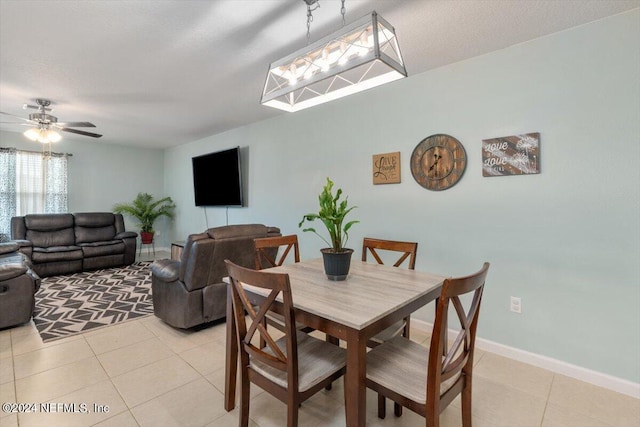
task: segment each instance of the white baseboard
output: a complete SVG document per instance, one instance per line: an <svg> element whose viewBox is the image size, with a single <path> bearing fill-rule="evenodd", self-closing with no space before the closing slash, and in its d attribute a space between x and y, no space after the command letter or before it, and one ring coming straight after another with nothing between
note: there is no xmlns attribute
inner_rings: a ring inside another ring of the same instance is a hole
<svg viewBox="0 0 640 427"><path fill-rule="evenodd" d="M480 337L476 337L476 345L479 349L538 367L579 380L617 392L636 398L640 399L640 383L636 383L596 371L591 370L556 359L497 343ZM411 318L411 326L425 332L430 333L433 328L433 324L422 320ZM455 339L457 332L449 329L450 339Z"/></svg>
<svg viewBox="0 0 640 427"><path fill-rule="evenodd" d="M153 253L153 251L158 252L170 252L170 247L160 246L161 247L156 247L154 248L150 246L148 247L145 245L142 249L138 246L137 250L136 255L139 253Z"/></svg>

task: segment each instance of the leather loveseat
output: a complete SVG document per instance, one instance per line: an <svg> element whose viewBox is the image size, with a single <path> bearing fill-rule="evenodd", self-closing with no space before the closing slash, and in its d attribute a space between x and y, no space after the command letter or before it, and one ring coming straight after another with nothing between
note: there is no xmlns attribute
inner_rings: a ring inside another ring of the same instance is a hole
<svg viewBox="0 0 640 427"><path fill-rule="evenodd" d="M249 268L254 268L254 239L259 238L281 236L279 228L266 226L259 224L248 224L246 225L231 225L208 229L206 232L189 236L185 244L180 261L174 260L158 260L152 264L152 294L155 315L170 325L179 328L188 328L222 318L226 316L227 285L221 280L228 275L224 260L228 259L237 264Z"/></svg>
<svg viewBox="0 0 640 427"><path fill-rule="evenodd" d="M128 265L135 261L137 232L126 232L122 215L108 212L93 212L95 213L39 214L13 217L11 221L12 239L20 245L20 251L30 258L35 272L42 277Z"/></svg>
<svg viewBox="0 0 640 427"><path fill-rule="evenodd" d="M35 305L35 292L40 288L40 278L31 270L28 258L18 251L19 245L13 242L0 243L0 329L6 328L28 322L32 316Z"/></svg>

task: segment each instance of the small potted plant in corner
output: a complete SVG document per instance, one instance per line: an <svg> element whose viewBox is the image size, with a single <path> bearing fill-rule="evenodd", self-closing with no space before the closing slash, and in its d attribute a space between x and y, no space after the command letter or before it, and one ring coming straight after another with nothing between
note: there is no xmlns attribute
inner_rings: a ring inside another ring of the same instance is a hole
<svg viewBox="0 0 640 427"><path fill-rule="evenodd" d="M325 272L330 280L340 281L346 279L350 266L350 262L353 249L345 248L348 238L348 231L355 224L360 222L356 220L344 223L345 218L349 212L357 206L348 207L347 196L341 202L342 190L338 188L334 196L333 191L334 183L327 177L327 182L319 196L319 201L320 209L318 213L311 213L304 215L299 225L301 228L306 221L312 222L317 219L321 220L328 232L330 237L330 242L317 232L315 228L304 228L302 232L312 232L317 235L331 247L321 249L323 256Z"/></svg>
<svg viewBox="0 0 640 427"><path fill-rule="evenodd" d="M143 244L149 244L153 242L154 231L153 226L156 219L163 216L173 219L174 215L175 204L169 196L158 200L154 200L153 196L147 193L139 193L132 203L126 203L116 204L113 209L115 213L126 214L136 218L140 223L141 228L140 230L141 240Z"/></svg>

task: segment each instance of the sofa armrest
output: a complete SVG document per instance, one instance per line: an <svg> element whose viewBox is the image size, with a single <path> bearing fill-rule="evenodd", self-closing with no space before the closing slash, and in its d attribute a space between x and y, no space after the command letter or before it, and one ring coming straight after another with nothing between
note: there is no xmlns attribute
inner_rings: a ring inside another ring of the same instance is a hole
<svg viewBox="0 0 640 427"><path fill-rule="evenodd" d="M18 247L18 251L24 255L25 255L28 260L29 264L31 261L33 249L33 244L31 241L27 240L18 239L16 240L12 240L11 242L17 243Z"/></svg>
<svg viewBox="0 0 640 427"><path fill-rule="evenodd" d="M0 282L9 280L17 277L24 274L28 271L28 267L26 264L19 262L8 262L0 264Z"/></svg>
<svg viewBox="0 0 640 427"><path fill-rule="evenodd" d="M25 248L29 248L33 247L33 243L31 241L27 240L18 239L16 240L12 240L12 242L18 243L19 249Z"/></svg>
<svg viewBox="0 0 640 427"><path fill-rule="evenodd" d="M126 231L125 232L121 232L115 235L114 238L115 239L135 238L137 238L138 234L136 232Z"/></svg>
<svg viewBox="0 0 640 427"><path fill-rule="evenodd" d="M156 277L161 280L165 282L173 282L179 279L180 265L180 261L174 260L164 259L155 261L151 266L152 276Z"/></svg>
<svg viewBox="0 0 640 427"><path fill-rule="evenodd" d="M19 244L17 242L13 241L11 242L6 242L0 243L0 255L8 254L10 253L17 252L19 248Z"/></svg>

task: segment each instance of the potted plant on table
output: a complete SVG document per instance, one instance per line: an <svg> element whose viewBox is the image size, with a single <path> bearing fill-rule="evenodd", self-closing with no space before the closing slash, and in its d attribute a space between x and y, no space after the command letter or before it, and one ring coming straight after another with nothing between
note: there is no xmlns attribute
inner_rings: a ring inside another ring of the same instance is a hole
<svg viewBox="0 0 640 427"><path fill-rule="evenodd" d="M348 232L351 227L360 221L344 222L345 218L356 206L348 207L348 201L346 196L341 202L342 190L338 188L334 196L333 191L334 183L327 177L327 182L319 196L319 201L320 209L318 213L311 213L304 215L299 225L301 228L306 221L312 222L317 219L321 220L325 226L329 234L329 240L326 239L316 231L316 229L311 227L303 229L303 232L313 232L330 246L321 250L324 262L325 272L330 280L345 280L349 271L351 256L354 250L345 247L348 240Z"/></svg>
<svg viewBox="0 0 640 427"><path fill-rule="evenodd" d="M162 216L166 216L170 219L174 219L174 210L176 206L171 197L166 197L158 200L154 200L153 196L147 193L139 193L132 203L126 203L116 204L113 209L115 213L126 214L136 218L140 223L141 227L140 232L142 244L149 244L153 242L153 237L155 232L153 227L156 219Z"/></svg>

